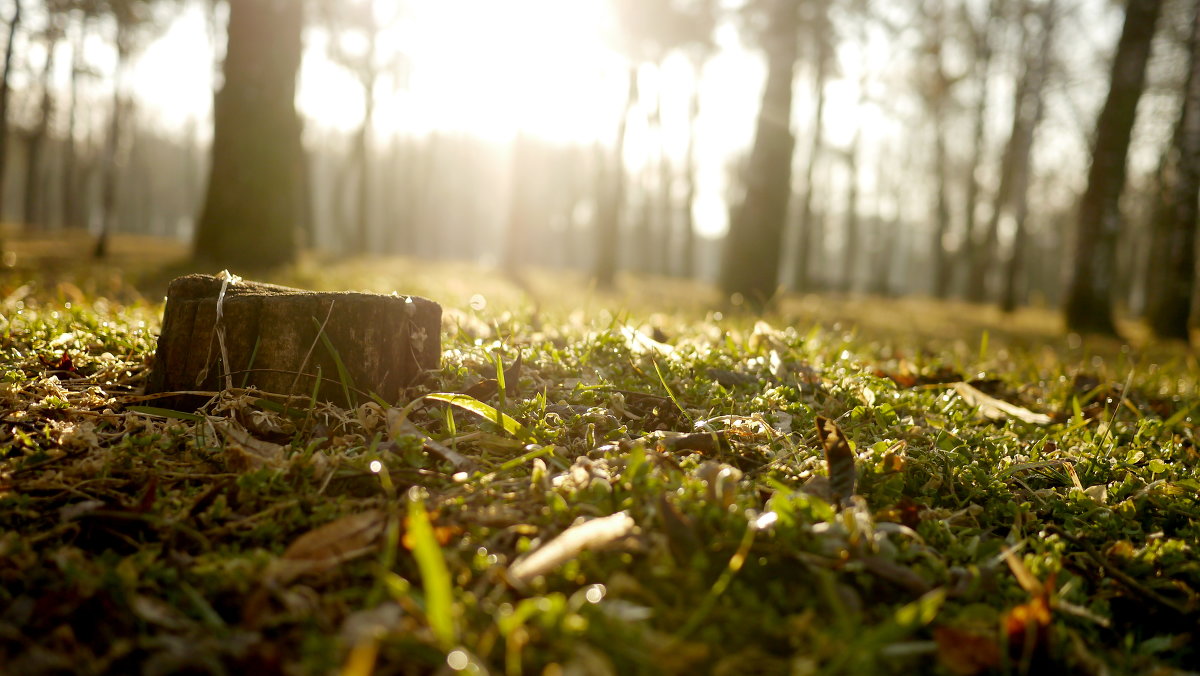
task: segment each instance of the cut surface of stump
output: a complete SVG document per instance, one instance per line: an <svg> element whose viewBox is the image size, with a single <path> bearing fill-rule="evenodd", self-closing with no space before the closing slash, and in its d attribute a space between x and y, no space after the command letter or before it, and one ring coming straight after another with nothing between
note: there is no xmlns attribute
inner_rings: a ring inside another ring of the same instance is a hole
<svg viewBox="0 0 1200 676"><path fill-rule="evenodd" d="M439 364L441 307L435 302L420 297L344 292L313 292L269 284L205 275L189 275L173 280L168 288L161 333L146 393L185 392L211 392L232 387L250 387L282 395L311 396L315 390L318 399L343 406L366 403L372 393L393 404L402 392ZM155 405L184 410L195 409L209 397L190 393L153 401Z"/></svg>

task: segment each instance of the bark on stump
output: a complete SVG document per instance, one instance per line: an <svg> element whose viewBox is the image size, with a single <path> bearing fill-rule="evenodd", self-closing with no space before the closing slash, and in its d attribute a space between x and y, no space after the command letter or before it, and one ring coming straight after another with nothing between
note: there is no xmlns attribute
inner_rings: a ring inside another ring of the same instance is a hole
<svg viewBox="0 0 1200 676"><path fill-rule="evenodd" d="M229 282L219 303L222 279L207 275L189 275L175 279L168 288L161 334L146 393L220 390L228 384L286 395L312 395L319 372L318 399L347 407L346 384L351 399L364 404L371 392L392 403L427 371L439 366L441 306L425 298L345 292L320 293L249 281ZM155 405L192 411L209 398L201 395L181 395L154 401ZM335 352L349 376L345 384L340 376ZM224 350L218 336L223 330Z"/></svg>

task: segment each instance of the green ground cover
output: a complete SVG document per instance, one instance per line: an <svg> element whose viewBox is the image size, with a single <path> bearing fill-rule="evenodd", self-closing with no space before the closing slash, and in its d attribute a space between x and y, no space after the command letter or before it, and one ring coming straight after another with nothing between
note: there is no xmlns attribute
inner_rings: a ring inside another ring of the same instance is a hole
<svg viewBox="0 0 1200 676"><path fill-rule="evenodd" d="M0 276L0 662L7 673L785 673L800 674L1165 673L1200 668L1200 455L1195 446L1198 366L1183 345L1123 346L1060 336L1043 313L1001 319L985 310L911 302L796 299L762 320L710 312L711 299L679 285L645 283L627 298L606 297L547 276L516 285L470 269L393 265L298 269L275 280L319 288L399 288L444 302L443 365L428 387L399 402L362 401L352 409L226 391L192 417L164 412L138 397L153 356L161 306L155 281L135 291L118 273Z"/></svg>

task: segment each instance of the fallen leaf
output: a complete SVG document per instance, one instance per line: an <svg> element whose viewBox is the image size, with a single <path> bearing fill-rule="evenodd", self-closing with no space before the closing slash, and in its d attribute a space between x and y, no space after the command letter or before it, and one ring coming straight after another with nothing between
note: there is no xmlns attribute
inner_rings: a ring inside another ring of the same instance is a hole
<svg viewBox="0 0 1200 676"><path fill-rule="evenodd" d="M964 382L953 383L953 390L970 406L976 407L985 418L992 420L1016 419L1031 424L1046 425L1052 423L1052 418L1047 415L1034 412L1022 407L1011 404L986 394L980 390Z"/></svg>
<svg viewBox="0 0 1200 676"><path fill-rule="evenodd" d="M656 447L666 452L692 451L710 455L719 453L729 448L728 438L729 434L725 430L709 432L700 432L684 433L664 430L651 433L647 438L653 441Z"/></svg>
<svg viewBox="0 0 1200 676"><path fill-rule="evenodd" d="M1015 655L1036 655L1048 649L1050 624L1052 618L1049 602L1044 594L1032 598L1029 602L1017 606L1005 613L1003 622L1011 653Z"/></svg>
<svg viewBox="0 0 1200 676"><path fill-rule="evenodd" d="M177 632L181 632L193 627L196 623L173 605L155 597L139 594L133 594L129 600L129 608L139 620Z"/></svg>
<svg viewBox="0 0 1200 676"><path fill-rule="evenodd" d="M64 349L60 357L55 360L38 354L38 357L42 364L48 368L51 372L59 372L79 375L73 363L68 350Z"/></svg>
<svg viewBox="0 0 1200 676"><path fill-rule="evenodd" d="M844 506L855 493L857 478L854 453L844 435L835 422L822 416L817 416L816 421L817 434L824 450L828 471L829 485L833 499Z"/></svg>
<svg viewBox="0 0 1200 676"><path fill-rule="evenodd" d="M231 420L221 420L211 423L225 439L224 447L227 459L234 469L245 471L263 468L282 469L287 465L286 455L284 446L256 438L240 425Z"/></svg>
<svg viewBox="0 0 1200 676"><path fill-rule="evenodd" d="M924 375L918 374L910 363L903 362L898 371L890 372L878 369L873 373L877 376L891 379L899 388L909 388L948 383L963 380L963 375L948 367L942 367L933 373Z"/></svg>
<svg viewBox="0 0 1200 676"><path fill-rule="evenodd" d="M305 533L292 542L281 557L269 565L266 576L269 580L279 583L286 583L302 575L321 573L334 568L344 562L372 552L385 528L388 516L381 510L370 510L337 519Z"/></svg>
<svg viewBox="0 0 1200 676"><path fill-rule="evenodd" d="M433 439L418 428L407 418L407 409L390 408L387 412L386 416L389 439L393 442L398 442L401 436L416 436L422 440L424 448L452 464L456 470L462 470L472 466L472 462L463 455Z"/></svg>
<svg viewBox="0 0 1200 676"><path fill-rule="evenodd" d="M1006 554L1005 560L1022 588L1031 596L1030 600L1011 609L1003 615L1002 625L1006 635L1010 656L1026 666L1044 663L1048 657L1052 616L1050 594L1055 587L1053 572L1044 582L1036 577L1010 549Z"/></svg>
<svg viewBox="0 0 1200 676"><path fill-rule="evenodd" d="M913 570L884 557L880 556L869 555L856 557L855 560L861 562L865 570L874 575L904 588L916 594L924 594L930 591L930 584Z"/></svg>
<svg viewBox="0 0 1200 676"><path fill-rule="evenodd" d="M520 587L549 572L588 549L598 549L609 545L633 533L636 526L634 519L627 512L619 512L609 516L589 520L572 526L547 543L513 563L508 570L508 577L516 586Z"/></svg>
<svg viewBox="0 0 1200 676"><path fill-rule="evenodd" d="M959 676L973 676L997 668L1001 662L1000 650L994 639L947 626L938 626L933 631L934 639L937 645L937 653L939 661L947 670Z"/></svg>
<svg viewBox="0 0 1200 676"><path fill-rule="evenodd" d="M1032 596L1040 596L1044 594L1046 587L1024 564L1022 560L1015 554L1016 548L1009 548L1004 553L1004 559L1012 572L1018 583L1026 592Z"/></svg>
<svg viewBox="0 0 1200 676"><path fill-rule="evenodd" d="M743 478L743 472L738 469L727 464L710 461L706 461L699 466L696 471L696 476L702 480L706 487L706 495L709 501L725 509L729 508L736 499L739 481Z"/></svg>
<svg viewBox="0 0 1200 676"><path fill-rule="evenodd" d="M741 385L755 385L760 383L759 378L751 374L742 373L724 369L713 368L709 368L706 373L711 378L724 387L731 388Z"/></svg>
<svg viewBox="0 0 1200 676"><path fill-rule="evenodd" d="M622 326L621 332L631 353L640 355L657 353L666 356L671 356L675 354L674 346L659 341L632 327Z"/></svg>

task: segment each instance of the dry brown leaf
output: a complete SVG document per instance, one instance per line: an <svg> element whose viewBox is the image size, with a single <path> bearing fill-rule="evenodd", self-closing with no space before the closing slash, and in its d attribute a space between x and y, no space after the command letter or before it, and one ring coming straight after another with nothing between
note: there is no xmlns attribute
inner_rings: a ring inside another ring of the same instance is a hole
<svg viewBox="0 0 1200 676"><path fill-rule="evenodd" d="M465 470L470 468L474 465L470 460L453 449L442 444L430 437L412 423L407 417L408 409L390 408L386 414L388 434L391 441L398 442L401 436L415 436L422 439L424 449L431 452L448 461L458 470Z"/></svg>
<svg viewBox="0 0 1200 676"><path fill-rule="evenodd" d="M1038 579L1010 549L1006 554L1005 560L1022 588L1031 596L1030 600L1007 611L1002 621L1011 655L1026 664L1044 659L1049 648L1052 617L1052 605L1050 594L1055 588L1055 575L1053 571L1044 582Z"/></svg>
<svg viewBox="0 0 1200 676"><path fill-rule="evenodd" d="M743 472L735 467L722 463L706 461L697 468L695 474L705 483L707 500L727 509L737 500L738 484L743 477Z"/></svg>
<svg viewBox="0 0 1200 676"><path fill-rule="evenodd" d="M515 562L508 570L508 577L516 586L522 586L554 569L588 549L599 549L630 535L634 530L636 525L633 518L626 512L619 512L609 516L586 521L572 526L547 543Z"/></svg>
<svg viewBox="0 0 1200 676"><path fill-rule="evenodd" d="M224 446L228 462L233 469L245 471L263 468L282 469L288 465L284 446L256 438L240 425L232 420L219 420L211 423L213 428L220 432L225 441Z"/></svg>
<svg viewBox="0 0 1200 676"><path fill-rule="evenodd" d="M659 341L632 327L622 326L621 332L631 353L640 355L651 354L659 354L665 356L676 356L674 346Z"/></svg>
<svg viewBox="0 0 1200 676"><path fill-rule="evenodd" d="M912 569L901 565L884 557L871 555L869 556L858 556L855 560L861 562L866 570L870 573L904 588L916 594L923 594L929 592L931 587L927 581Z"/></svg>
<svg viewBox="0 0 1200 676"><path fill-rule="evenodd" d="M1010 650L1014 657L1020 656L1024 659L1038 659L1049 649L1052 615L1050 601L1045 594L1033 597L1029 602L1016 606L1004 614L1003 623Z"/></svg>
<svg viewBox="0 0 1200 676"><path fill-rule="evenodd" d="M285 583L302 575L320 573L331 569L344 562L372 552L385 528L388 516L381 510L374 509L340 518L316 528L298 537L285 551L283 555L268 567L267 578L276 582Z"/></svg>
<svg viewBox="0 0 1200 676"><path fill-rule="evenodd" d="M1047 425L1053 421L1049 415L1034 412L1022 407L1011 404L986 394L978 389L965 382L953 383L953 390L969 405L977 408L984 417L991 420L1015 419L1032 424Z"/></svg>
<svg viewBox="0 0 1200 676"><path fill-rule="evenodd" d="M1014 548L1010 548L1004 552L1004 559L1012 572L1018 583L1024 590L1032 596L1042 596L1045 592L1045 586L1024 564L1022 560L1018 557Z"/></svg>
<svg viewBox="0 0 1200 676"><path fill-rule="evenodd" d="M834 421L818 415L816 421L817 434L824 450L828 470L829 486L834 500L845 506L855 493L857 478L854 453L844 435Z"/></svg>
<svg viewBox="0 0 1200 676"><path fill-rule="evenodd" d="M1001 662L1000 650L994 639L947 626L938 626L933 631L939 662L949 671L959 676L973 676L998 667Z"/></svg>

